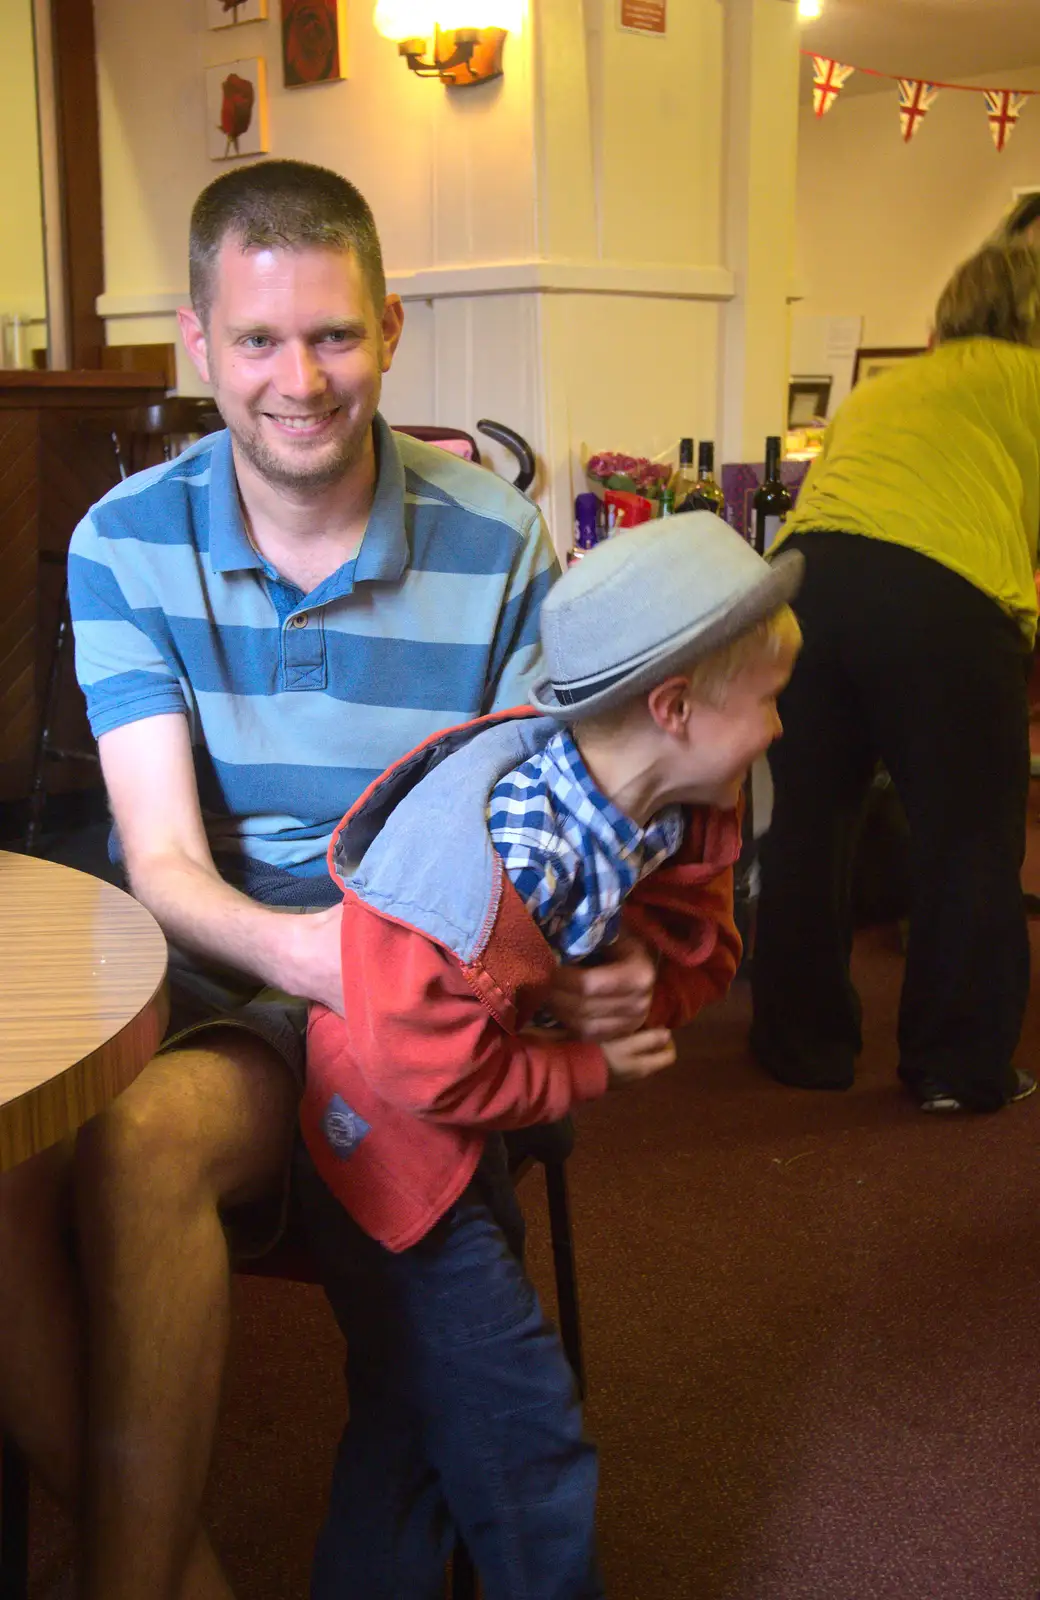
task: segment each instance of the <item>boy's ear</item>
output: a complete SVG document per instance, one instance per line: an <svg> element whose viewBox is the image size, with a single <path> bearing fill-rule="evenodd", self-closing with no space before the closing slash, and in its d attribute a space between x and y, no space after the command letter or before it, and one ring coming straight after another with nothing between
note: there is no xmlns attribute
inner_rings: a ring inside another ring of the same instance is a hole
<svg viewBox="0 0 1040 1600"><path fill-rule="evenodd" d="M649 693L647 701L649 712L656 726L666 733L676 735L683 731L689 716L691 704L690 684L685 675L674 675L657 684Z"/></svg>

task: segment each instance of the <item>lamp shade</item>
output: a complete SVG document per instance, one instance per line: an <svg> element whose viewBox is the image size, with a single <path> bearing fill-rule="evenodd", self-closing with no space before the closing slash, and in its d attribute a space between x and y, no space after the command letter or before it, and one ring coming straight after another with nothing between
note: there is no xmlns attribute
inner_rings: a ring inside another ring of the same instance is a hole
<svg viewBox="0 0 1040 1600"><path fill-rule="evenodd" d="M409 39L430 39L434 36L437 20L436 6L428 0L377 0L374 13L374 25L378 33L391 40L398 41Z"/></svg>

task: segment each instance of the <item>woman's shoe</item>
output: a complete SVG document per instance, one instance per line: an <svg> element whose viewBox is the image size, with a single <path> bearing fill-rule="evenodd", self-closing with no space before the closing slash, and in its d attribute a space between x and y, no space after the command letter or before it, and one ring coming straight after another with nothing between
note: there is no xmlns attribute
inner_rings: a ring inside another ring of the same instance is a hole
<svg viewBox="0 0 1040 1600"><path fill-rule="evenodd" d="M962 1101L948 1091L937 1085L925 1083L922 1087L919 1103L921 1111L936 1113L960 1112L966 1109ZM1037 1088L1037 1080L1029 1073L1021 1069L1015 1068L1016 1085L1007 1103L1014 1103L1029 1097Z"/></svg>

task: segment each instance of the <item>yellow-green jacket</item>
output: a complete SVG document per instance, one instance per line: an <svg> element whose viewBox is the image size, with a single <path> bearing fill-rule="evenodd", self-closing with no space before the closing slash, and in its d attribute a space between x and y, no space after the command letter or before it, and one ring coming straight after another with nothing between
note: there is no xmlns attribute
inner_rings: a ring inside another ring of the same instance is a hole
<svg viewBox="0 0 1040 1600"><path fill-rule="evenodd" d="M1040 351L993 338L951 341L857 387L839 409L781 537L812 528L835 529L907 546L945 565L991 596L1016 620L1031 643L1037 627L1037 595L1034 577L1040 521Z"/></svg>

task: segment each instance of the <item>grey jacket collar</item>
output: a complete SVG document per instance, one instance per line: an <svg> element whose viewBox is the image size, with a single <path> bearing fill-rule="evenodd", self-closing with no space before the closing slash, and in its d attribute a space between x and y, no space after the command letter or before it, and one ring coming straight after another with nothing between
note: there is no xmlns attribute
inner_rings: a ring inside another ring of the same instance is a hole
<svg viewBox="0 0 1040 1600"><path fill-rule="evenodd" d="M358 897L382 913L413 926L451 951L466 965L485 947L497 910L502 867L487 832L486 809L489 794L500 778L542 749L559 725L549 718L518 717L487 724L469 723L435 738L390 769L348 817L337 838L334 853L335 870Z"/></svg>

